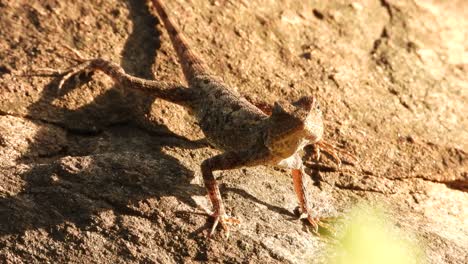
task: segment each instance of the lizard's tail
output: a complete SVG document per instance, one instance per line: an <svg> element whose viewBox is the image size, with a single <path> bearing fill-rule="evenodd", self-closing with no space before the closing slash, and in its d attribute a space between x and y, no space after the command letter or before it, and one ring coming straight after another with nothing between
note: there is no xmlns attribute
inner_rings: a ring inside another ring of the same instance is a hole
<svg viewBox="0 0 468 264"><path fill-rule="evenodd" d="M165 6L161 0L152 0L153 3L156 9L159 16L163 22L165 27L166 28L179 58L180 62L182 66L185 77L190 84L195 77L209 73L209 69L201 59L200 56L190 49L187 40L183 36L180 31L169 17L166 11L167 10Z"/></svg>

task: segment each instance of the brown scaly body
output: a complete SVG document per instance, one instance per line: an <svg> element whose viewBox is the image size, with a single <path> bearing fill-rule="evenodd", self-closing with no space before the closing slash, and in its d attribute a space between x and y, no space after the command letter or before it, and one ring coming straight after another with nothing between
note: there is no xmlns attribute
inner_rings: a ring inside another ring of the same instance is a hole
<svg viewBox="0 0 468 264"><path fill-rule="evenodd" d="M155 7L169 34L182 66L189 88L161 81L147 80L128 75L120 66L112 62L102 59L83 60L81 64L66 71L59 86L71 76L79 72L98 70L102 71L127 88L143 90L163 99L183 106L189 109L195 116L208 141L214 146L224 152L202 162L201 169L205 185L214 210L213 215L215 221L210 234L212 234L219 222L229 235L227 223L238 223L238 220L228 216L225 211L218 186L212 171L221 170L226 170L263 164L279 165L292 169L295 190L299 200L301 211L306 214L310 223L317 229L318 219L311 216L302 178L305 174L299 153L307 144L315 144L317 150L321 147L339 160L333 147L322 140L323 130L322 115L317 101L312 97L304 97L293 103L285 102L276 102L269 116L233 90L228 88L220 79L209 72L209 68L197 54L189 48L188 44L168 15L164 6L160 0L152 0Z"/></svg>

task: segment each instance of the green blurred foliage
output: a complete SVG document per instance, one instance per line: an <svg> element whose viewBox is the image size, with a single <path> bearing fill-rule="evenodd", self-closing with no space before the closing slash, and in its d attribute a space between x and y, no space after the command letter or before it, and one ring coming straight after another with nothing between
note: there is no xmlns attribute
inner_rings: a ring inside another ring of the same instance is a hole
<svg viewBox="0 0 468 264"><path fill-rule="evenodd" d="M410 238L411 234L405 233L394 225L385 215L382 209L364 205L360 205L353 209L348 216L346 216L342 234L338 236L338 244L331 247L329 261L330 264L413 264L424 263L424 256L422 248L417 245L414 238Z"/></svg>

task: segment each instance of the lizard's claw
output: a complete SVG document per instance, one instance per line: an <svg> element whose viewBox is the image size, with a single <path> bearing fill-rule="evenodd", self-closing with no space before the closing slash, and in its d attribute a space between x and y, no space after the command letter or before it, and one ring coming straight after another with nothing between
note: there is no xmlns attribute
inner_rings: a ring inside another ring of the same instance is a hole
<svg viewBox="0 0 468 264"><path fill-rule="evenodd" d="M340 217L319 217L321 218L315 217L311 217L311 215L305 212L301 213L300 212L300 207L297 207L295 211L296 215L298 215L298 219L303 220L307 219L307 222L311 225L312 229L312 232L316 235L326 234L329 233L333 233L335 229L334 224L339 218ZM320 227L320 231L319 233L319 229Z"/></svg>
<svg viewBox="0 0 468 264"><path fill-rule="evenodd" d="M320 141L316 143L315 156L314 158L319 158L320 156L320 150L330 155L334 159L338 166L340 168L342 164L342 160L338 154L342 155L349 162L353 165L359 162L359 160L352 154L351 153L341 149L336 148L335 146L329 143L324 140L320 140Z"/></svg>
<svg viewBox="0 0 468 264"><path fill-rule="evenodd" d="M25 76L61 76L60 81L58 85L58 90L60 90L68 79L77 74L85 71L90 68L91 64L91 60L87 60L89 61L84 61L81 63L77 65L64 70L60 69L54 69L46 67L34 69L32 73L24 74L22 75Z"/></svg>
<svg viewBox="0 0 468 264"><path fill-rule="evenodd" d="M310 216L310 215L306 213L302 213L299 217L299 219L307 219L310 224L312 225L313 231L316 234L318 234L318 230L320 222L320 219L318 218L314 218Z"/></svg>
<svg viewBox="0 0 468 264"><path fill-rule="evenodd" d="M70 68L64 71L64 74L60 81L58 85L58 90L62 90L61 89L66 81L72 77L72 76L84 71L91 66L91 61L85 61L80 64Z"/></svg>
<svg viewBox="0 0 468 264"><path fill-rule="evenodd" d="M322 231L328 232L332 232L334 230L333 223L339 218L337 217L320 217L322 218L315 217L315 218L310 216L310 214L304 212L300 214L298 218L301 220L307 219L307 222L311 225L312 229L312 232L317 235L321 235ZM324 229L320 231L320 234L319 231L319 227L321 229Z"/></svg>
<svg viewBox="0 0 468 264"><path fill-rule="evenodd" d="M229 237L230 233L229 227L228 224L232 225L236 225L240 224L240 220L234 217L229 216L226 214L213 213L212 216L214 218L214 222L209 234L210 238L214 233L218 224L220 224L224 231L226 235L226 237Z"/></svg>
<svg viewBox="0 0 468 264"><path fill-rule="evenodd" d="M62 76L58 85L58 90L60 90L66 81L72 76L84 71L90 67L92 60L84 57L80 52L66 45L61 45L66 49L72 53L75 56L70 58L80 63L65 70L59 69L54 69L46 67L42 68L35 69L32 74L26 74L32 76Z"/></svg>

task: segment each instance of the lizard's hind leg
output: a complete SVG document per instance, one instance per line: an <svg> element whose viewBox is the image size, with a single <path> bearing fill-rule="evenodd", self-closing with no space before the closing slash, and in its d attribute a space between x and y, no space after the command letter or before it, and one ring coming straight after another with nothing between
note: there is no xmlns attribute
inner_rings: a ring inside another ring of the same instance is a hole
<svg viewBox="0 0 468 264"><path fill-rule="evenodd" d="M213 174L213 171L220 170L226 170L233 169L245 166L255 165L259 164L268 157L269 153L268 149L262 149L254 149L236 152L226 152L205 160L202 162L201 167L202 174L205 186L208 192L208 195L213 207L214 211L212 215L214 219L214 223L209 234L211 236L214 232L218 224L220 224L226 234L227 238L229 235L229 228L227 224L237 224L240 222L235 218L231 217L226 214L217 182Z"/></svg>
<svg viewBox="0 0 468 264"><path fill-rule="evenodd" d="M103 72L114 80L114 82L118 83L127 88L142 90L152 95L171 102L183 105L189 104L193 95L193 89L188 89L178 84L165 82L164 81L148 80L132 76L126 73L124 69L119 65L113 62L100 58L99 58L82 61L81 63L66 70L48 70L50 74L63 75L58 85L58 89L60 90L66 81L71 77L82 72L93 72L98 70Z"/></svg>

